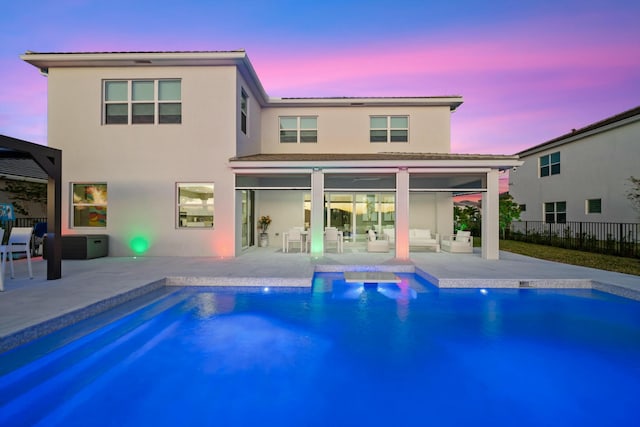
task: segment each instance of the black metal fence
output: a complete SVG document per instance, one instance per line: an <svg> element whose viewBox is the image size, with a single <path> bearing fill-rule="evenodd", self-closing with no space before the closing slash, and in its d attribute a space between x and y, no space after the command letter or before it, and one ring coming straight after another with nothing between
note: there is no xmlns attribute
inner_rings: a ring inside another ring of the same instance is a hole
<svg viewBox="0 0 640 427"><path fill-rule="evenodd" d="M547 223L543 221L518 221L512 223L508 238L513 240L592 252L628 257L640 257L640 224L636 223L575 222L557 223Z"/></svg>

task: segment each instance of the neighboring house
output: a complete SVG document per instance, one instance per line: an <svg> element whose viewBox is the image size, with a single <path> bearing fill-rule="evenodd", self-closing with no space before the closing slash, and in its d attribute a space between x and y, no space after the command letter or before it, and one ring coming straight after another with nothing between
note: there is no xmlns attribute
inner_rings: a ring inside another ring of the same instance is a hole
<svg viewBox="0 0 640 427"><path fill-rule="evenodd" d="M36 202L38 201L23 200L24 194L7 191L13 188L16 191L24 192L24 187L29 187L32 191L36 191L40 187L44 186L44 197L46 200L46 187L48 180L48 175L37 164L34 160L26 158L4 158L0 157L0 203L5 203L18 204L23 209L14 208L14 216L17 218L43 218L47 216L47 212L46 203Z"/></svg>
<svg viewBox="0 0 640 427"><path fill-rule="evenodd" d="M630 176L640 177L640 106L590 125L518 153L524 164L511 172L509 192L522 209L521 221L543 221L547 223L594 222L637 223L639 218L626 196Z"/></svg>
<svg viewBox="0 0 640 427"><path fill-rule="evenodd" d="M352 241L364 240L368 229L395 228L395 257L409 258L409 228L427 228L444 236L453 232L452 193L460 190L483 192L483 258L498 259L498 173L521 164L515 156L450 154L450 116L463 101L459 96L428 97L342 98L271 98L266 94L244 50L217 52L28 53L21 57L48 77L48 145L63 150L63 234L108 234L111 256L236 256L257 243L257 222L261 215L269 215L273 221L268 230L271 246L281 246L281 235L295 225L308 227L312 256L323 255L323 227L336 226Z"/></svg>

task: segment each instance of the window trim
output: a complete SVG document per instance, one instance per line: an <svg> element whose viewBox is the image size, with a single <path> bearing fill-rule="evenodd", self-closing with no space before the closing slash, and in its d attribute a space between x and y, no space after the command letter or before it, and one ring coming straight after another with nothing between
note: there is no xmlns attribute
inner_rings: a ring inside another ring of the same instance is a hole
<svg viewBox="0 0 640 427"><path fill-rule="evenodd" d="M369 115L369 142L373 144L384 143L409 143L410 137L410 115ZM392 118L406 118L407 124L407 128L393 127L392 124ZM386 131L386 141L373 141L372 134L375 131L379 132ZM372 118L386 118L386 128L372 126ZM394 141L393 131L406 131L406 140L400 141Z"/></svg>
<svg viewBox="0 0 640 427"><path fill-rule="evenodd" d="M101 181L94 182L92 181L83 181L81 182L70 182L70 208L69 227L73 229L85 228L89 229L106 228L108 224L108 183ZM75 185L85 186L85 193L86 191L86 187L93 186L104 186L106 194L105 201L104 203L95 203L77 202L74 200L75 192ZM85 207L90 209L92 207L104 207L104 225L76 225L76 207Z"/></svg>
<svg viewBox="0 0 640 427"><path fill-rule="evenodd" d="M211 230L215 228L215 183L212 181L181 181L175 183L175 228L181 230L186 229L207 230ZM201 187L206 186L211 186L212 195L210 204L209 202L199 204L193 203L181 203L180 194L181 186ZM187 215L186 210L182 216L181 207L202 208L206 209L210 207L211 215L207 213L198 215ZM211 217L210 225L207 220L201 221L188 221L189 216L197 218L202 217L208 218L210 215Z"/></svg>
<svg viewBox="0 0 640 427"><path fill-rule="evenodd" d="M318 143L318 115L302 115L300 116L288 115L286 116L278 116L278 140L280 144L314 144ZM309 129L302 129L302 119L315 119L315 128ZM282 119L296 119L296 128L282 128ZM283 141L283 131L288 132L296 132L296 141ZM303 141L303 132L315 132L315 141Z"/></svg>
<svg viewBox="0 0 640 427"><path fill-rule="evenodd" d="M161 78L157 79L147 78L132 78L130 79L106 79L102 80L102 125L106 126L117 125L163 125L182 124L182 78ZM127 83L126 100L107 100L107 84L115 82ZM172 81L180 83L180 94L179 99L160 99L160 84L163 82L172 82ZM148 99L134 100L134 83L153 82L153 94L152 99ZM125 105L127 110L126 121L122 122L109 122L108 105ZM135 121L134 106L146 105L153 104L153 121ZM179 116L177 121L163 121L162 106L169 105L179 105Z"/></svg>

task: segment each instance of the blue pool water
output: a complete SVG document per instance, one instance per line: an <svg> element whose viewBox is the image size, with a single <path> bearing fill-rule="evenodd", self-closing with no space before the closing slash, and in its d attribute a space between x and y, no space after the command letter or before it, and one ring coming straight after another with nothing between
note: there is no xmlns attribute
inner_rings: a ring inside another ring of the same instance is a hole
<svg viewBox="0 0 640 427"><path fill-rule="evenodd" d="M439 290L411 275L401 275L401 284L347 284L339 273L317 275L313 290L275 289L181 288L126 314L104 314L102 322L91 320L0 356L0 426L252 426L257 425L280 426L625 426L638 425L640 410L637 398L640 387L640 303L591 290ZM67 344L44 354L46 347L59 342ZM93 331L77 338L83 327Z"/></svg>

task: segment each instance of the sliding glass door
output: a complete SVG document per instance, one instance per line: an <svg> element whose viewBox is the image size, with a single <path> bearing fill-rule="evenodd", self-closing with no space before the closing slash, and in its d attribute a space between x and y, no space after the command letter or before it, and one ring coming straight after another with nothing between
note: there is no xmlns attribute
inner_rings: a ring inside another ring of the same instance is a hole
<svg viewBox="0 0 640 427"><path fill-rule="evenodd" d="M354 241L365 241L367 230L371 229L377 232L386 227L393 228L395 223L395 193L328 193L326 197L327 203L327 212L326 225L335 227L344 232L345 238Z"/></svg>
<svg viewBox="0 0 640 427"><path fill-rule="evenodd" d="M251 190L241 190L242 203L241 230L242 247L247 248L253 244L254 240L253 231L255 228L253 225L254 207L254 192Z"/></svg>

